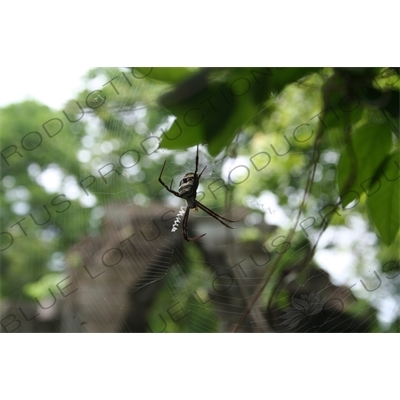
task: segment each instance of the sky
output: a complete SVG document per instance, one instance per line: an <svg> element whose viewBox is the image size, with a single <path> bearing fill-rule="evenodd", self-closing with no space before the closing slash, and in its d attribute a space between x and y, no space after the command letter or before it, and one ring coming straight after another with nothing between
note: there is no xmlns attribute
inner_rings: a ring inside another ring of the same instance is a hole
<svg viewBox="0 0 400 400"><path fill-rule="evenodd" d="M54 109L61 109L67 101L74 98L83 87L81 78L91 67L0 67L0 107L4 107L12 103L20 102L27 99L34 99Z"/></svg>

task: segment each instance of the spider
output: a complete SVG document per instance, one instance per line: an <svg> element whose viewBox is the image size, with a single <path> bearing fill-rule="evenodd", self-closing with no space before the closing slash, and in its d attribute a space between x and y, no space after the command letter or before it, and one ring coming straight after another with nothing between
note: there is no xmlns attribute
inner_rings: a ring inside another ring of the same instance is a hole
<svg viewBox="0 0 400 400"><path fill-rule="evenodd" d="M173 178L169 187L162 181L162 175L167 161L165 161L159 176L159 182L171 193L180 198L186 199L187 207L184 215L182 224L183 236L186 241L196 241L207 234L203 234L192 238L188 237L188 233L187 226L190 209L201 209L227 227L231 229L235 229L224 222L238 222L242 220L230 220L219 215L198 201L196 200L197 190L200 178L207 166L207 165L203 168L199 175L197 175L199 159L198 154L198 147L197 145L196 160L196 164L195 173L186 173L180 182L178 192L172 189Z"/></svg>

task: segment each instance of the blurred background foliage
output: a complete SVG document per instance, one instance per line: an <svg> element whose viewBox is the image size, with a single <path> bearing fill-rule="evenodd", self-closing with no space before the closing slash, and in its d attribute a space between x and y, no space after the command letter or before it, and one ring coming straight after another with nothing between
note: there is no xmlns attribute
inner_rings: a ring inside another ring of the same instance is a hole
<svg viewBox="0 0 400 400"><path fill-rule="evenodd" d="M298 227L294 246L282 261L282 270L288 260L300 257L297 251L316 239L323 220L320 211L343 195L343 206L330 217L325 246L314 258L315 268L324 267L324 258L339 254L351 259L352 266L337 283L347 285L375 270L380 274L390 274L380 294L364 291L351 311L358 316L367 304L382 314L379 324L375 313L369 329L375 331L398 331L400 310L399 259L399 98L400 82L398 70L389 68L99 68L87 72L84 90L61 110L53 110L34 101L28 101L3 108L0 113L1 143L1 224L2 228L1 243L1 298L3 302L39 299L48 296L48 290L67 275L64 258L70 247L89 235L99 235L105 206L111 202L133 203L145 207L158 200L177 207L182 204L163 189L157 180L163 161L167 160L166 176L176 180L193 167L194 157L187 149L200 143L202 156L208 165L207 180L223 179L228 188L229 199L219 191L216 197L202 185L208 207L221 206L227 202L248 207L267 222L277 226L277 235L286 235L295 220L314 160L316 164L315 174L302 219L316 217L316 223L307 234ZM193 258L190 275L180 280L178 271L170 270L165 285L151 307L147 322L157 330L157 317L171 292L171 285L185 297L188 309L199 308L194 322L190 317L168 325L168 332L198 331L213 332L220 330L212 303L200 307L194 291L207 297L202 276L206 273L195 245L191 243L186 246L188 260ZM269 249L274 249L270 236L250 226L240 234L243 242L260 241ZM319 131L322 136L317 148L314 141ZM288 297L281 296L282 304L290 304ZM390 318L381 310L390 306ZM383 268L390 261L390 270Z"/></svg>

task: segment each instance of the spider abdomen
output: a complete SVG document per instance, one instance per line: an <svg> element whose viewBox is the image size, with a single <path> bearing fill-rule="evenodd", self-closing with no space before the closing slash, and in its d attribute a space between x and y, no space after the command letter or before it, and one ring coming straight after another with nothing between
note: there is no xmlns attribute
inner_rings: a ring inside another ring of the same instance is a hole
<svg viewBox="0 0 400 400"><path fill-rule="evenodd" d="M195 208L195 203L196 193L198 185L198 178L196 174L192 173L187 173L182 179L180 182L179 187L179 197L186 199L189 208Z"/></svg>

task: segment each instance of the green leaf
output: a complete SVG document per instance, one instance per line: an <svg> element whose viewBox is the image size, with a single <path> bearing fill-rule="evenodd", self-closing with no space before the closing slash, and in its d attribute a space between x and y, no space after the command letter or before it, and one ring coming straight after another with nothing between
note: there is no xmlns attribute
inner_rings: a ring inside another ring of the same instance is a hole
<svg viewBox="0 0 400 400"><path fill-rule="evenodd" d="M166 107L176 118L173 124L169 130L163 134L160 147L170 149L178 149L187 148L200 143L204 142L206 131L209 130L215 132L218 126L222 125L230 112L230 105L226 102L215 102L211 101L219 91L219 86L214 84L203 88L199 92L193 93L188 99L180 99L175 102L171 101L169 97L165 95L162 105Z"/></svg>
<svg viewBox="0 0 400 400"><path fill-rule="evenodd" d="M144 77L166 82L173 83L179 82L187 78L193 74L198 68L168 67L153 67L155 68L147 67L135 67L133 71L136 76L140 78L145 78Z"/></svg>
<svg viewBox="0 0 400 400"><path fill-rule="evenodd" d="M338 166L337 180L343 208L352 201L359 198L361 194L367 190L371 185L379 167L389 152L392 144L391 130L389 126L385 124L374 124L376 123L362 126L354 131L352 138L352 146L354 154L349 146L345 148L341 156Z"/></svg>
<svg viewBox="0 0 400 400"><path fill-rule="evenodd" d="M382 240L385 244L390 245L395 239L399 229L400 223L400 152L398 151L387 158L382 167L381 172L376 178L376 182L370 189L367 194L369 196L367 200L367 206L370 217L378 232Z"/></svg>
<svg viewBox="0 0 400 400"><path fill-rule="evenodd" d="M313 72L313 69L290 68L277 69L265 68L224 68L201 70L161 97L160 104L177 118L171 129L163 135L160 147L171 149L180 149L189 147L199 143L207 143L209 153L215 156L228 146L243 126L254 118L261 109L263 101L270 97L271 93L280 91L289 84Z"/></svg>
<svg viewBox="0 0 400 400"><path fill-rule="evenodd" d="M400 95L399 91L395 89L393 90L388 90L384 91L376 89L372 87L364 88L364 94L366 98L372 105L383 109L387 111L395 118L399 118L400 100Z"/></svg>
<svg viewBox="0 0 400 400"><path fill-rule="evenodd" d="M231 112L228 113L224 119L224 124L217 130L210 129L206 131L206 137L208 144L208 150L211 156L215 156L219 154L227 144L231 143L238 132L238 128L244 125L254 114L255 106L250 96L244 96L241 98L236 99L234 107Z"/></svg>
<svg viewBox="0 0 400 400"><path fill-rule="evenodd" d="M362 116L364 108L360 100L360 95L357 95L357 90L353 93L348 93L342 89L347 87L346 77L336 74L335 73L326 83L323 92L327 92L324 97L325 109L324 115L322 119L324 126L328 129L335 129L344 130L350 124L355 124ZM313 117L319 119L320 114Z"/></svg>

